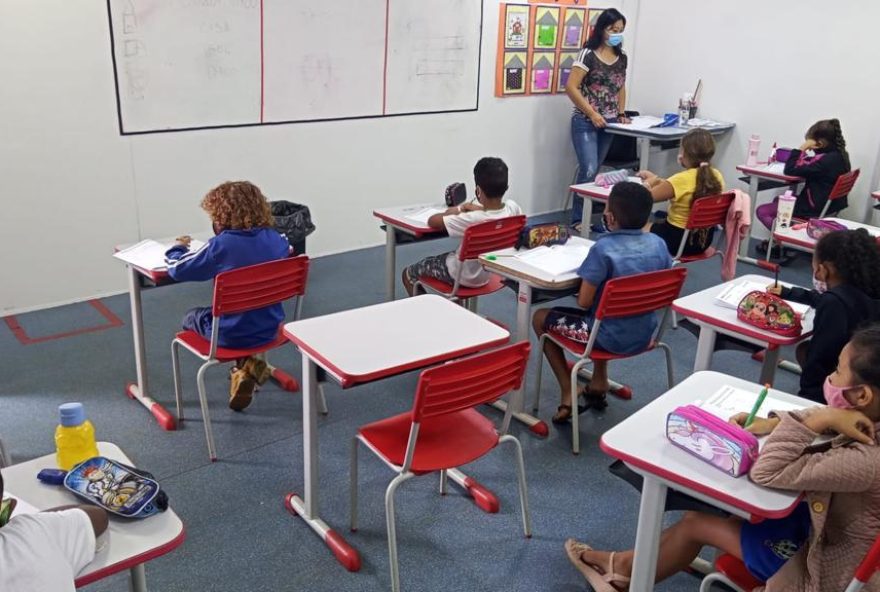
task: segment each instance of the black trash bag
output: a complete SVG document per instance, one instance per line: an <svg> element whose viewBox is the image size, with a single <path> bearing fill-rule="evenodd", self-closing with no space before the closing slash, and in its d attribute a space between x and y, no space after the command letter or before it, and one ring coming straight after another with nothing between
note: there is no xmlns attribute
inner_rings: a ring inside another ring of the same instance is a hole
<svg viewBox="0 0 880 592"><path fill-rule="evenodd" d="M278 232L286 237L289 243L294 249L297 254L305 251L305 238L315 230L315 226L312 222L308 206L282 200L270 202L271 212L274 218L274 227Z"/></svg>

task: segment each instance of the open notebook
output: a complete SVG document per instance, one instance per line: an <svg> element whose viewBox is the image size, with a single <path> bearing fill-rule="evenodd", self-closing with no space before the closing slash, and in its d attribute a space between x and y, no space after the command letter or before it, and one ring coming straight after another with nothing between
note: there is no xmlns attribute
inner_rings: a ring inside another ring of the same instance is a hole
<svg viewBox="0 0 880 592"><path fill-rule="evenodd" d="M167 268L165 261L165 253L174 243L173 241L161 242L151 239L147 239L114 253L115 257L137 268L153 271L163 270ZM202 248L206 243L200 240L192 239L190 246L190 251L193 252Z"/></svg>
<svg viewBox="0 0 880 592"><path fill-rule="evenodd" d="M574 272L580 267L589 252L590 244L580 241L570 240L563 245L542 246L517 253L514 257L549 274L556 276Z"/></svg>
<svg viewBox="0 0 880 592"><path fill-rule="evenodd" d="M767 283L761 283L746 281L736 283L732 283L715 297L715 303L720 306L732 309L737 309L739 304L746 295L753 291L765 292L767 288L772 282L768 279ZM802 318L813 309L808 305L787 300L786 301L798 315Z"/></svg>

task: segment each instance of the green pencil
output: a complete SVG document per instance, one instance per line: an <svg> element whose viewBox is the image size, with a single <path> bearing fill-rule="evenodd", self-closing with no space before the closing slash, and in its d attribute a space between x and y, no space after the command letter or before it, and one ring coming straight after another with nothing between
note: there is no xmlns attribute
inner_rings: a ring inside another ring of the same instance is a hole
<svg viewBox="0 0 880 592"><path fill-rule="evenodd" d="M770 384L766 384L758 396L753 406L753 407L746 420L743 427L748 428L753 422L768 393L768 389L770 388Z"/></svg>

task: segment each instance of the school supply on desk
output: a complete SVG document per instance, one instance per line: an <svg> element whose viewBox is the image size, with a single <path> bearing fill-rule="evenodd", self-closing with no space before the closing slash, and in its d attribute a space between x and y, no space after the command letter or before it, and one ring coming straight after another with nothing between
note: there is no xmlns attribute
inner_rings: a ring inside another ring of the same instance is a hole
<svg viewBox="0 0 880 592"><path fill-rule="evenodd" d="M102 456L96 456L77 465L68 472L63 483L64 487L81 498L119 516L127 518L144 518L168 509L168 497L150 473L137 469Z"/></svg>
<svg viewBox="0 0 880 592"><path fill-rule="evenodd" d="M571 241L564 245L542 246L519 253L515 256L520 260L547 273L554 275L561 275L573 272L579 268L588 254L590 246L582 242Z"/></svg>
<svg viewBox="0 0 880 592"><path fill-rule="evenodd" d="M666 119L653 116L636 116L631 119L629 124L624 124L628 127L639 130L642 129L647 129L655 127L663 127Z"/></svg>
<svg viewBox="0 0 880 592"><path fill-rule="evenodd" d="M406 219L421 226L427 226L430 217L436 214L441 214L445 212L444 209L432 207L426 207L417 210L412 213L405 216Z"/></svg>
<svg viewBox="0 0 880 592"><path fill-rule="evenodd" d="M174 244L173 241L164 243L151 239L147 239L128 247L117 252L113 256L137 268L152 271L156 271L163 270L167 268L165 261L165 252ZM206 242L196 239L192 239L190 243L190 251L196 251L202 248Z"/></svg>
<svg viewBox="0 0 880 592"><path fill-rule="evenodd" d="M745 297L752 292L757 291L762 292L766 290L767 285L755 282L746 281L742 281L738 283L732 283L717 295L715 297L715 304L721 306L732 309L738 309L740 304ZM808 305L789 301L785 301L802 318L808 314L811 309Z"/></svg>
<svg viewBox="0 0 880 592"><path fill-rule="evenodd" d="M806 232L811 239L818 240L831 232L848 230L846 226L838 222L831 220L816 218L807 220Z"/></svg>
<svg viewBox="0 0 880 592"><path fill-rule="evenodd" d="M632 171L625 169L619 169L596 175L594 182L597 186L605 188L611 187L617 183L627 181L631 175Z"/></svg>
<svg viewBox="0 0 880 592"><path fill-rule="evenodd" d="M730 386L724 386L707 398L702 400L696 400L694 404L722 419L727 420L734 415L752 407L755 400L755 392ZM765 398L763 404L755 417L767 418L769 411L783 412L801 410L801 406L778 399L769 394Z"/></svg>
<svg viewBox="0 0 880 592"><path fill-rule="evenodd" d="M744 428L748 428L752 424L764 401L768 393L770 386L769 384L766 384L758 396L743 426Z"/></svg>
<svg viewBox="0 0 880 592"><path fill-rule="evenodd" d="M677 408L668 414L666 424L666 435L671 443L718 469L734 477L742 476L748 472L758 455L759 445L757 437L744 429L735 425L696 405L685 405Z"/></svg>
<svg viewBox="0 0 880 592"><path fill-rule="evenodd" d="M766 331L770 331L785 336L795 336L800 335L802 328L801 319L788 302L777 296L762 290L751 292L744 297L737 308L737 317L740 321Z"/></svg>
<svg viewBox="0 0 880 592"><path fill-rule="evenodd" d="M459 182L454 182L446 187L444 194L444 201L448 207L454 207L459 206L467 200L467 193L466 184Z"/></svg>
<svg viewBox="0 0 880 592"><path fill-rule="evenodd" d="M784 194L778 197L777 204L776 227L780 229L788 228L791 224L796 202L796 197L791 190L787 190Z"/></svg>
<svg viewBox="0 0 880 592"><path fill-rule="evenodd" d="M749 139L748 144L748 150L746 164L748 166L756 166L761 141L760 136L756 134L752 134Z"/></svg>
<svg viewBox="0 0 880 592"><path fill-rule="evenodd" d="M521 232L516 247L518 249L532 249L541 246L561 245L566 243L570 236L570 230L567 225L556 223L544 223L546 224L527 225Z"/></svg>

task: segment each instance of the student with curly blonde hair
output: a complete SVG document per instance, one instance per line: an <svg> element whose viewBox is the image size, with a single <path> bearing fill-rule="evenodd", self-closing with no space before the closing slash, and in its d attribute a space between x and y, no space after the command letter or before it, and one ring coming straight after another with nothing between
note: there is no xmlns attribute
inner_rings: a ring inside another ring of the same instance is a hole
<svg viewBox="0 0 880 592"><path fill-rule="evenodd" d="M221 272L283 258L289 255L289 242L273 228L273 220L268 202L258 187L247 181L225 182L209 191L200 204L211 219L215 236L197 251L190 251L190 236L180 237L166 253L169 274L175 281L203 281L212 279ZM222 316L219 326L218 346L243 349L257 347L275 339L280 324L285 317L281 303L240 314ZM269 378L265 361L253 357L240 360L232 374L229 407L240 412L250 404L256 386ZM183 328L210 339L213 320L211 307L198 307L188 311L183 320Z"/></svg>

